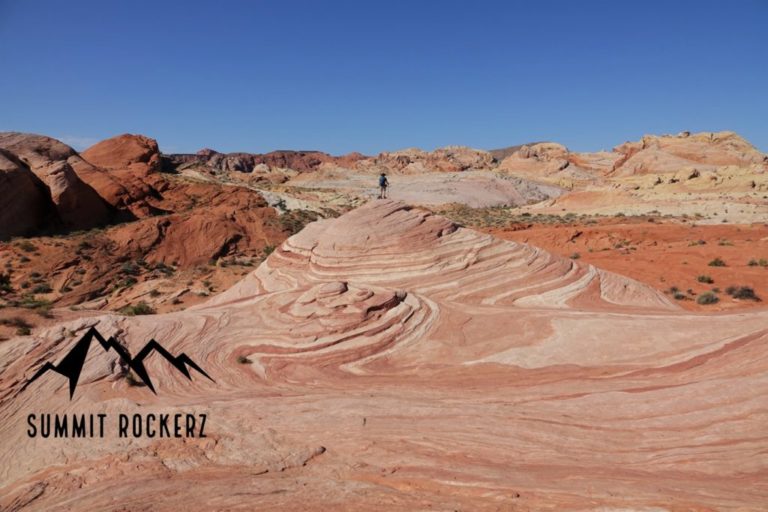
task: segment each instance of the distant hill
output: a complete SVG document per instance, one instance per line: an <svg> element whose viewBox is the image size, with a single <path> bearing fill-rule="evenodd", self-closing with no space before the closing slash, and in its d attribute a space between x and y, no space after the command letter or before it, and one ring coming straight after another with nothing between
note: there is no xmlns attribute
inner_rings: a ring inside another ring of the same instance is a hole
<svg viewBox="0 0 768 512"><path fill-rule="evenodd" d="M497 149L492 149L488 151L496 160L500 162L500 161L516 152L524 146L530 146L535 144L539 144L546 141L538 141L536 142L531 142L523 144Z"/></svg>

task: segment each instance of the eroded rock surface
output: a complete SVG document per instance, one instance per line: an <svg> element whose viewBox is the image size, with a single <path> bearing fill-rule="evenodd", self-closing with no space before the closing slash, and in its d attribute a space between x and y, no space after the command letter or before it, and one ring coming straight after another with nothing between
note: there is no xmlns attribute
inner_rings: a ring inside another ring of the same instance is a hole
<svg viewBox="0 0 768 512"><path fill-rule="evenodd" d="M394 201L375 201L335 219L316 222L286 241L259 267L227 292L184 312L144 317L93 316L0 344L0 506L4 509L87 510L124 508L161 510L246 509L629 510L759 510L767 500L765 443L768 313L765 309L709 316L683 311L658 291L633 280L523 244L503 241L458 226L445 219ZM25 381L45 361L59 361L89 324L108 334L122 329L122 340L133 352L154 337L173 353L187 353L216 381L195 376L190 383L159 357L146 361L158 394L109 377L97 352L85 362L97 368L69 402L66 380L51 372L25 389ZM26 437L25 418L30 411L83 412L193 412L209 414L208 439L86 439L63 442Z"/></svg>

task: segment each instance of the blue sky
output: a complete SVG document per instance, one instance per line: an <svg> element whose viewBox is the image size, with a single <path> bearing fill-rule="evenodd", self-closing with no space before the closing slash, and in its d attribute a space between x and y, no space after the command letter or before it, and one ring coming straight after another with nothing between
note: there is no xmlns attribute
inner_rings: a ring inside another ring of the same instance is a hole
<svg viewBox="0 0 768 512"><path fill-rule="evenodd" d="M206 146L222 151L262 152L278 149L318 149L337 154L356 150L368 154L414 146L429 149L454 143L487 149L540 140L554 140L580 151L608 148L647 133L735 130L765 152L768 146L768 0L610 1L313 1L78 1L0 0L0 130L30 131L55 136L81 148L97 140L125 132L140 133L156 138L165 152L194 151Z"/></svg>

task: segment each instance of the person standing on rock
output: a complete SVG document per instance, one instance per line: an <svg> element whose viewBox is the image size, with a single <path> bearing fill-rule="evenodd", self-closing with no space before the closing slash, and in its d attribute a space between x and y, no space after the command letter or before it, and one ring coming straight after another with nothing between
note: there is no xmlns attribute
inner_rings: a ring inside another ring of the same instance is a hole
<svg viewBox="0 0 768 512"><path fill-rule="evenodd" d="M389 185L387 177L385 173L381 173L380 177L379 178L379 182L380 192L379 199L382 199L387 198L387 189Z"/></svg>

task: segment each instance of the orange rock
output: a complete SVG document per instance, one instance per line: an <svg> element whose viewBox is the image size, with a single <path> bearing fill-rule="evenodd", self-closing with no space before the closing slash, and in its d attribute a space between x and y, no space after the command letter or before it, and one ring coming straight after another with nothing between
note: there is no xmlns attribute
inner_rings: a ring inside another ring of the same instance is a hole
<svg viewBox="0 0 768 512"><path fill-rule="evenodd" d="M123 134L100 142L90 147L81 153L81 156L94 165L110 171L129 171L139 176L143 176L159 171L161 164L160 154L157 142L153 139L141 135Z"/></svg>

